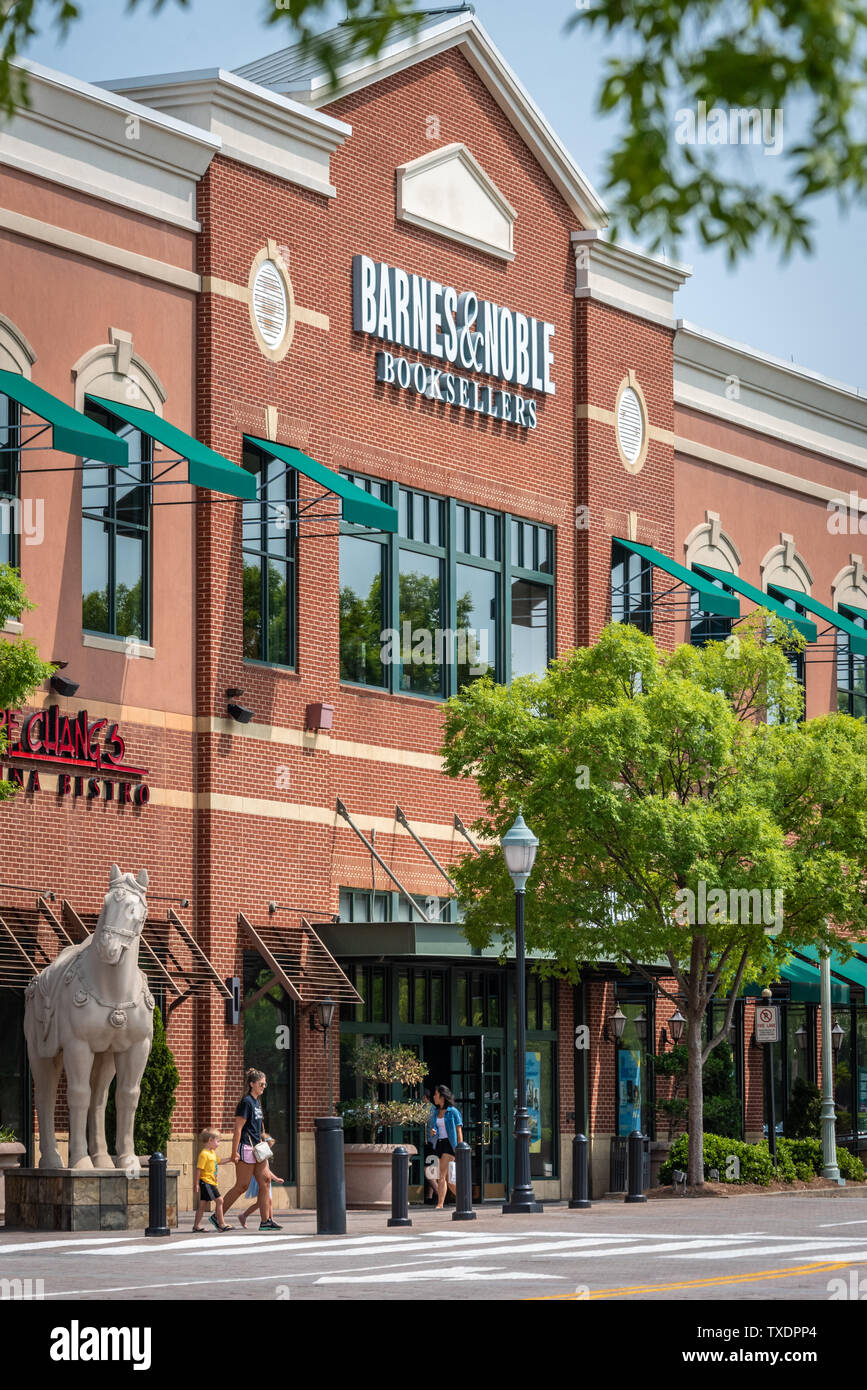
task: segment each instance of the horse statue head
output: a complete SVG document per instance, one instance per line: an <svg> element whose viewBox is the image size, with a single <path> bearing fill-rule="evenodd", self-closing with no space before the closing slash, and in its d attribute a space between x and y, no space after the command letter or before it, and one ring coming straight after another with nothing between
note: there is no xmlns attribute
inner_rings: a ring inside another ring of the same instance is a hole
<svg viewBox="0 0 867 1390"><path fill-rule="evenodd" d="M97 955L102 962L109 965L117 965L126 949L132 945L137 946L147 914L146 894L148 882L147 870L141 869L135 878L131 873L122 873L116 863L110 869L110 886L95 928L93 942Z"/></svg>

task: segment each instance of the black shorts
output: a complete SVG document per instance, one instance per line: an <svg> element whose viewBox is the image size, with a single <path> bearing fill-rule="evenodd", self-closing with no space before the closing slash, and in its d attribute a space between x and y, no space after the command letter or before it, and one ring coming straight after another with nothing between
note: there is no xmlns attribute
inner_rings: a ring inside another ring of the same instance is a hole
<svg viewBox="0 0 867 1390"><path fill-rule="evenodd" d="M455 1157L455 1152L448 1138L437 1140L435 1152L437 1157L446 1154Z"/></svg>
<svg viewBox="0 0 867 1390"><path fill-rule="evenodd" d="M219 1200L220 1194L218 1187L200 1180L199 1187L199 1201L206 1202Z"/></svg>

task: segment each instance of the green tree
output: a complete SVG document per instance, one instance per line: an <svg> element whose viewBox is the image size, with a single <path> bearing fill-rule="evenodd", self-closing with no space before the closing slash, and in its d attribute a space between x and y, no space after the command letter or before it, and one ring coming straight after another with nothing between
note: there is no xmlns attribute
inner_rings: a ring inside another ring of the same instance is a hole
<svg viewBox="0 0 867 1390"><path fill-rule="evenodd" d="M159 1008L155 1007L153 1014L153 1045L141 1080L141 1092L134 1123L134 1143L136 1155L144 1155L159 1152L166 1154L171 1131L171 1121L176 1101L176 1092L180 1079L173 1054L167 1042L165 1028ZM113 1151L116 1144L116 1107L115 1100L116 1080L111 1081L106 1108L106 1135L109 1152Z"/></svg>
<svg viewBox="0 0 867 1390"><path fill-rule="evenodd" d="M485 809L475 828L488 843L479 856L467 856L452 872L465 908L464 932L475 947L489 944L496 932L511 935L512 889L497 843L520 806L541 843L527 893L527 945L551 954L539 969L577 979L582 962L610 960L645 973L645 963L666 958L675 983L669 992L687 1016L690 1183L702 1183L703 1062L725 1038L742 984L777 977L791 944L841 945L828 922L842 923L853 938L867 933L867 908L862 891L867 861L867 727L859 720L837 714L797 723L801 698L786 653L801 641L787 623L758 612L741 625L737 638L665 653L633 626L610 625L592 647L568 653L541 677L522 677L507 689L482 680L464 689L447 704L443 752L445 768L454 777L475 777ZM702 1022L713 997L728 998L718 1031L702 1043ZM775 919L763 919L777 889L784 895L785 935L777 941ZM781 721L770 726L760 717L772 705Z"/></svg>
<svg viewBox="0 0 867 1390"><path fill-rule="evenodd" d="M0 638L0 709L16 709L23 705L34 690L55 671L56 667L41 660L35 644L27 638ZM0 630L4 627L9 618L18 619L22 613L33 609L18 571L7 565L0 565ZM8 799L17 793L18 788L7 781L0 779L0 800ZM6 736L0 732L0 755L6 750Z"/></svg>

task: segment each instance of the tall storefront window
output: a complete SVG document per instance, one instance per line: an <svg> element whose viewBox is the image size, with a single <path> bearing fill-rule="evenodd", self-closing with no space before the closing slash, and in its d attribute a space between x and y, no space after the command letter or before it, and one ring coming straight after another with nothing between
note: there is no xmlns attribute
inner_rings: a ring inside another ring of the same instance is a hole
<svg viewBox="0 0 867 1390"><path fill-rule="evenodd" d="M348 523L341 523L340 566L341 680L434 699L445 699L470 682L486 675L505 683L522 674L543 674L553 653L554 537L552 528L348 473L350 481L397 507L399 522L396 537Z"/></svg>
<svg viewBox="0 0 867 1390"><path fill-rule="evenodd" d="M805 698L806 650L788 652L789 664L795 679L801 688L802 694ZM770 586L767 591L769 596L781 605L802 617L806 615L804 607ZM767 723L776 723L778 716L775 709L769 707L767 715ZM799 717L799 722L805 719L805 711L803 707Z"/></svg>
<svg viewBox="0 0 867 1390"><path fill-rule="evenodd" d="M29 1070L27 1063L24 1033L24 992L19 990L1 989L0 994L0 1128L10 1128L18 1141L23 1143L30 1149L30 1119Z"/></svg>
<svg viewBox="0 0 867 1390"><path fill-rule="evenodd" d="M109 636L150 639L151 464L152 438L89 401L85 413L100 425L128 441L130 462L125 468L92 463L85 459L82 477L82 624L84 631Z"/></svg>
<svg viewBox="0 0 867 1390"><path fill-rule="evenodd" d="M511 623L511 676L544 675L553 650L553 586L550 579L553 574L552 534L548 528L511 520L511 558L512 576L510 588Z"/></svg>
<svg viewBox="0 0 867 1390"><path fill-rule="evenodd" d="M857 1073L856 1052L853 1042L857 1041L857 1032L853 1036L852 1017L853 1011L849 1008L841 1008L834 1013L832 1026L838 1022L844 1033L839 1050L835 1055L834 1070L836 1121L836 1138L839 1143L852 1150L857 1148L857 1132L854 1124L853 1079Z"/></svg>
<svg viewBox="0 0 867 1390"><path fill-rule="evenodd" d="M702 647L712 641L725 641L732 631L732 619L721 615L706 613L699 608L700 596L693 588L690 592L690 641L693 646ZM718 584L721 589L726 587Z"/></svg>
<svg viewBox="0 0 867 1390"><path fill-rule="evenodd" d="M258 998L253 998L273 974L257 953L244 952L244 998L246 1002L243 1013L244 1043L244 1069L255 1067L265 1073L267 1085L262 1097L264 1130L275 1139L274 1171L291 1182L295 1181L296 1156L295 1151L296 1128L295 1105L295 1025L294 1006L281 986L276 984ZM243 1082L240 1078L239 1097L243 1090Z"/></svg>
<svg viewBox="0 0 867 1390"><path fill-rule="evenodd" d="M245 659L292 668L295 662L296 604L297 474L283 462L248 444L244 451L244 467L256 477L258 500L243 502L242 547L243 621L243 651Z"/></svg>
<svg viewBox="0 0 867 1390"><path fill-rule="evenodd" d="M837 635L837 711L861 718L867 717L867 658L852 653L848 634L838 630ZM867 628L867 619L842 606L839 613L860 628Z"/></svg>
<svg viewBox="0 0 867 1390"><path fill-rule="evenodd" d="M338 959L363 1000L360 1004L341 1006L341 1096L358 1094L358 1082L348 1065L354 1037L370 1037L389 1045L409 1047L426 1061L425 1088L450 1085L464 1119L464 1135L471 1148L474 1200L501 1199L507 1189L512 1158L513 1116L517 1105L514 988L514 972L493 966L454 965L442 960L425 961L418 958L377 963ZM557 1059L557 983L527 974L526 1097L531 1129L531 1173L539 1179L556 1177L559 1171L559 1137ZM422 1154L412 1157L410 1182L415 1201L423 1198ZM404 1131L405 1142L419 1143L417 1134ZM400 1130L381 1138L400 1142Z"/></svg>
<svg viewBox="0 0 867 1390"><path fill-rule="evenodd" d="M14 565L18 563L16 528L12 523L12 506L18 498L20 459L19 441L20 409L17 403L0 394L0 507L9 514L0 530L0 563Z"/></svg>
<svg viewBox="0 0 867 1390"><path fill-rule="evenodd" d="M634 625L647 634L652 632L652 566L648 560L614 541L612 545L611 588L611 603L612 621Z"/></svg>
<svg viewBox="0 0 867 1390"><path fill-rule="evenodd" d="M367 527L355 525L343 527L340 539L340 593L339 606L341 681L382 688L388 684L388 674L383 659L383 631L390 624L387 619L388 579L388 548L386 536ZM348 475L351 482L381 500L388 501L388 484L353 475Z"/></svg>

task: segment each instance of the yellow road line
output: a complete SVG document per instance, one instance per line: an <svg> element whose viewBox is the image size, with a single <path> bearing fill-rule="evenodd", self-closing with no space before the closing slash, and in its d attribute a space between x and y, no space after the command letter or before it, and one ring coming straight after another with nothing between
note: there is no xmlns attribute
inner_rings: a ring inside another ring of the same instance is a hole
<svg viewBox="0 0 867 1390"><path fill-rule="evenodd" d="M699 1279L659 1284L649 1284L593 1291L585 1297L576 1293L542 1296L527 1301L585 1301L608 1298L631 1296L690 1288L698 1288L729 1284L755 1282L765 1279L780 1279L793 1277L800 1274L837 1270L867 1263L864 1259L799 1266L792 1269L762 1271L704 1279Z"/></svg>

